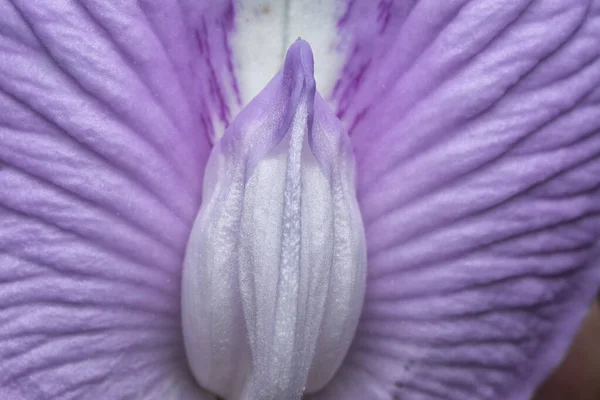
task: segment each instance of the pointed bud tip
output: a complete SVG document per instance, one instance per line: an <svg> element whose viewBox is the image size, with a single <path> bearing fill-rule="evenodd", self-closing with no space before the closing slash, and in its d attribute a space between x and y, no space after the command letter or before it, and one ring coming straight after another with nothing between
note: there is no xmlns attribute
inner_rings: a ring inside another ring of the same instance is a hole
<svg viewBox="0 0 600 400"><path fill-rule="evenodd" d="M309 90L309 93L313 98L316 87L314 76L314 59L311 46L304 40L298 38L288 49L285 59L283 73L285 77L292 78L294 83L299 84L305 87Z"/></svg>

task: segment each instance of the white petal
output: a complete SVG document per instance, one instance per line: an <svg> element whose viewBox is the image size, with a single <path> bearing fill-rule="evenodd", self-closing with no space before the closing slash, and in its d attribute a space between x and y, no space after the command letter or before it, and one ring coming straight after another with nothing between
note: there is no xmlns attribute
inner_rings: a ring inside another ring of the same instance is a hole
<svg viewBox="0 0 600 400"><path fill-rule="evenodd" d="M354 177L354 162L347 137L331 111L315 90L311 50L306 42L298 41L290 48L283 69L268 86L239 116L211 154L205 179L205 197L188 244L183 280L183 325L187 352L194 375L202 386L228 399L299 399L304 392L313 392L323 387L338 369L349 347L360 316L365 290L366 256L363 226L355 196Z"/></svg>

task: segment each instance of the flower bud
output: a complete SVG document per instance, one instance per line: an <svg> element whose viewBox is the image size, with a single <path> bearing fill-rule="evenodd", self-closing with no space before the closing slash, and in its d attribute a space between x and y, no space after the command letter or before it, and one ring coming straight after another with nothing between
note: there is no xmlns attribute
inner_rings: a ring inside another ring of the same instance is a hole
<svg viewBox="0 0 600 400"><path fill-rule="evenodd" d="M299 399L303 394L319 390L332 378L347 352L356 329L364 297L366 270L366 252L363 226L355 194L354 161L349 141L338 120L315 89L312 52L306 41L298 40L289 48L282 70L238 116L212 151L205 174L203 201L188 242L183 272L182 311L185 346L192 372L201 386L229 400Z"/></svg>

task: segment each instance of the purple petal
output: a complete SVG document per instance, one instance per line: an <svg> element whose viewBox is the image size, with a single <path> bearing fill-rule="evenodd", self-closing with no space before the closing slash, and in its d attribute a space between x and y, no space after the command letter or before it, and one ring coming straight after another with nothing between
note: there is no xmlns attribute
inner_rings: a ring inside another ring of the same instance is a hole
<svg viewBox="0 0 600 400"><path fill-rule="evenodd" d="M179 312L181 263L187 237L200 200L202 174L210 147L211 114L217 113L214 127L228 119L227 93L235 93L229 72L226 33L232 21L231 6L220 2L211 9L208 1L188 7L186 2L126 2L84 1L33 2L24 0L0 3L0 255L0 398L56 399L181 398L210 398L200 392L188 373L182 343Z"/></svg>
<svg viewBox="0 0 600 400"><path fill-rule="evenodd" d="M355 342L342 372L321 398L418 399L529 399L536 387L561 360L599 286L600 183L600 1L425 1L413 2L386 2L352 1L341 28L354 33L351 57L335 92L340 114L349 127L357 155L359 200L365 222L369 260L366 305Z"/></svg>

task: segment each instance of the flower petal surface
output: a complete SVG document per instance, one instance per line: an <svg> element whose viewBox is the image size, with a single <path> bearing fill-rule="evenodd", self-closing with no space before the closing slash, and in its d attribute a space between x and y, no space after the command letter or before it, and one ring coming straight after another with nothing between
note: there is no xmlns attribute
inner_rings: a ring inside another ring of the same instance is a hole
<svg viewBox="0 0 600 400"><path fill-rule="evenodd" d="M353 347L338 377L317 399L490 399L527 400L563 357L599 286L600 176L600 2L595 0L545 1L351 1L339 27L353 37L348 60L334 93L339 115L349 128L357 158L359 199L367 235L368 271L366 302Z"/></svg>
<svg viewBox="0 0 600 400"><path fill-rule="evenodd" d="M201 196L201 179L214 132L230 118L228 102L236 100L226 36L232 21L232 4L225 2L202 2L9 1L0 1L0 246L0 399L211 399L197 387L187 369L180 325L180 276L185 245Z"/></svg>

